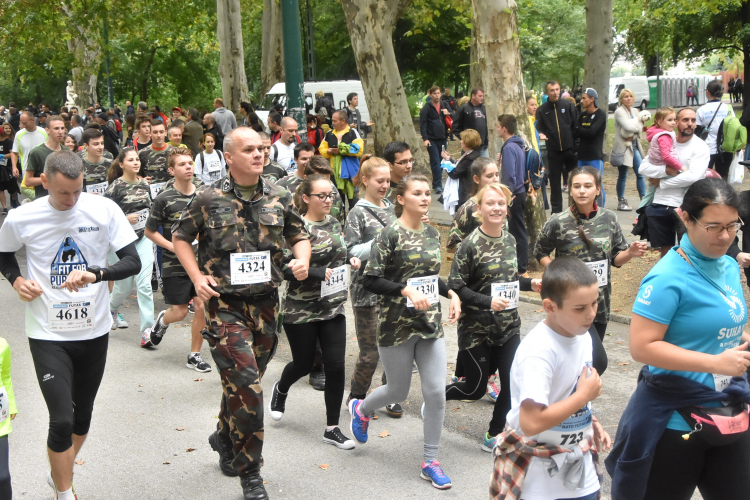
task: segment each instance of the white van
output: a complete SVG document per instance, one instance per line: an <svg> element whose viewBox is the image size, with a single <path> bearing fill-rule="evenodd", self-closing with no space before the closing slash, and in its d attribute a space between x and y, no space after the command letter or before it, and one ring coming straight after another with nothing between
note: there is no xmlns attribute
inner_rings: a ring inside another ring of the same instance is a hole
<svg viewBox="0 0 750 500"><path fill-rule="evenodd" d="M650 92L647 76L629 76L627 77L610 78L609 110L613 111L617 108L620 91L625 88L632 90L634 94L634 106L642 110L646 109L649 105L650 101Z"/></svg>
<svg viewBox="0 0 750 500"><path fill-rule="evenodd" d="M357 94L359 103L357 108L360 112L364 124L370 122L370 116L362 86L361 81L357 80L344 80L342 81L320 81L304 83L304 97L306 109L306 113L314 113L316 101L315 93L320 90L332 100L335 109L341 109L348 105L346 98L348 94L353 92ZM255 111L266 129L269 111L275 104L281 104L286 109L287 97L285 83L276 83L255 107Z"/></svg>

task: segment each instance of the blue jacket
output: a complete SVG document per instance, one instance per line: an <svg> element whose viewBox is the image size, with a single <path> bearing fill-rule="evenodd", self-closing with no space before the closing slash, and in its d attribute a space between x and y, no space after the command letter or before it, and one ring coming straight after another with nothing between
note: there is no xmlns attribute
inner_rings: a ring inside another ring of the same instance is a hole
<svg viewBox="0 0 750 500"><path fill-rule="evenodd" d="M750 391L746 374L742 377L734 377L728 386L722 392L718 392L699 382L677 375L655 375L650 373L648 366L644 366L639 375L638 384L620 420L613 449L605 461L606 468L612 479L612 500L640 500L644 497L648 478L656 446L663 434L674 410L685 407L703 405L709 402L724 401L750 403Z"/></svg>
<svg viewBox="0 0 750 500"><path fill-rule="evenodd" d="M505 141L501 149L502 160L501 175L501 182L507 186L513 195L525 192L525 181L526 161L525 144L521 137L514 135Z"/></svg>

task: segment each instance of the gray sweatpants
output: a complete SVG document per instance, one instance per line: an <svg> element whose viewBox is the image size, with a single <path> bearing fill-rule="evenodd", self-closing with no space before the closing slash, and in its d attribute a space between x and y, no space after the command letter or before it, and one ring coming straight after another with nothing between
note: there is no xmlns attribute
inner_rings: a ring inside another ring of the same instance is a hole
<svg viewBox="0 0 750 500"><path fill-rule="evenodd" d="M416 335L398 346L385 347L379 346L378 350L387 378L387 384L377 388L365 398L359 409L364 415L368 415L376 409L381 408L389 404L404 402L409 395L412 373L412 365L415 360L419 372L425 406L423 429L424 433L424 461L428 462L437 459L439 444L443 427L445 408L446 355L444 338L434 339L424 339Z"/></svg>

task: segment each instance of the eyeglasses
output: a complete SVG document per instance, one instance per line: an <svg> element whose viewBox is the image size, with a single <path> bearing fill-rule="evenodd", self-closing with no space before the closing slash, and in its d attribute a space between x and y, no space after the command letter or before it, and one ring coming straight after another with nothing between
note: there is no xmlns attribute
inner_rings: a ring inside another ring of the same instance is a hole
<svg viewBox="0 0 750 500"><path fill-rule="evenodd" d="M415 160L413 158L411 159L404 160L400 161L394 163L398 165L404 166L408 164L414 164L415 162Z"/></svg>
<svg viewBox="0 0 750 500"><path fill-rule="evenodd" d="M705 229L710 234L720 234L725 228L728 234L736 234L740 229L744 223L740 217L738 216L739 222L734 222L729 224L725 226L718 224L711 224L705 225L703 224L693 216L691 215L692 218Z"/></svg>
<svg viewBox="0 0 750 500"><path fill-rule="evenodd" d="M314 193L309 196L314 196L318 198L321 202L323 202L330 199L331 201L333 198L333 194L331 193Z"/></svg>

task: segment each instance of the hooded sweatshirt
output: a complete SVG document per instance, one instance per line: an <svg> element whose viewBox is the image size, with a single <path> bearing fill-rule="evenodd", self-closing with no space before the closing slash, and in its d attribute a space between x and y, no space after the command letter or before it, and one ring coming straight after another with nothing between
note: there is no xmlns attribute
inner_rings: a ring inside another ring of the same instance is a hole
<svg viewBox="0 0 750 500"><path fill-rule="evenodd" d="M223 135L225 136L232 130L237 127L237 123L234 114L225 108L221 106L220 108L216 108L213 112L216 127L220 129Z"/></svg>
<svg viewBox="0 0 750 500"><path fill-rule="evenodd" d="M514 135L505 141L501 149L502 160L501 173L501 182L507 186L514 195L525 191L525 179L526 161L525 144L521 137Z"/></svg>

